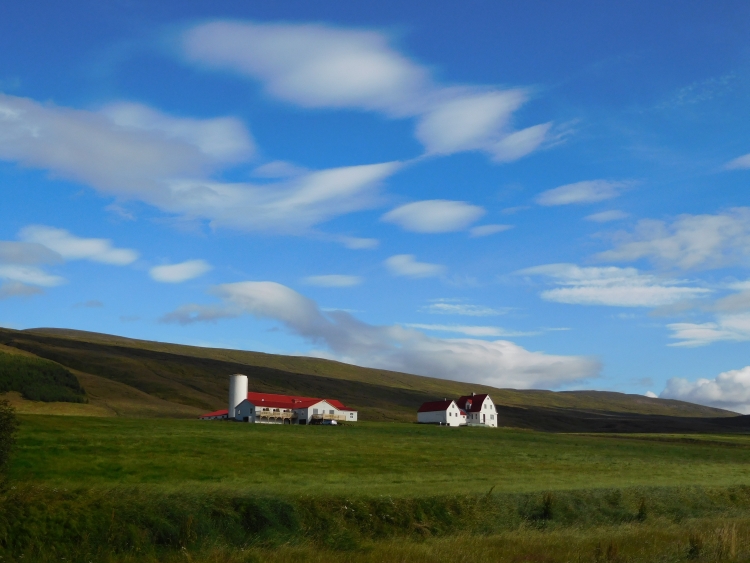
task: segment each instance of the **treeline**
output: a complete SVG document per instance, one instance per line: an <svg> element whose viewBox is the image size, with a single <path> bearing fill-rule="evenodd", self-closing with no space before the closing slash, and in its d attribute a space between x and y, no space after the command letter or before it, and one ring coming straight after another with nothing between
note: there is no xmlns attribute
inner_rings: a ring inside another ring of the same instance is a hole
<svg viewBox="0 0 750 563"><path fill-rule="evenodd" d="M35 401L54 402L67 402L82 403L86 402L85 392L78 381L74 374L59 364L47 360L0 352L0 393L15 391L21 393L24 398Z"/></svg>

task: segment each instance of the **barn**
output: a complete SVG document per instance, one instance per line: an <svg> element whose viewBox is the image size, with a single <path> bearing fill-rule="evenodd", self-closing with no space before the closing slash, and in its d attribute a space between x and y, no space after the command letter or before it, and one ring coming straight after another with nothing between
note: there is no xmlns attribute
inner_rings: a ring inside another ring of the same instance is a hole
<svg viewBox="0 0 750 563"><path fill-rule="evenodd" d="M426 424L434 424L452 426L459 426L466 423L466 413L461 410L453 400L444 399L440 401L425 402L418 411L418 422Z"/></svg>
<svg viewBox="0 0 750 563"><path fill-rule="evenodd" d="M201 415L200 420L231 420L235 421L268 424L337 424L347 422L357 422L359 412L344 405L339 400L266 393L249 392L247 376L237 374L230 377L229 409Z"/></svg>

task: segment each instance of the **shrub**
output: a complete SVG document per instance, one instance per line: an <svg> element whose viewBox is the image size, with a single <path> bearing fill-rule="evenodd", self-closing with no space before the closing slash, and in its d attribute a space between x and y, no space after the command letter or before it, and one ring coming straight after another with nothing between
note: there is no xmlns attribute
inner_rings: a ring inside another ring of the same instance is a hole
<svg viewBox="0 0 750 563"><path fill-rule="evenodd" d="M74 374L61 365L48 360L12 354L0 353L0 393L11 391L16 391L21 393L23 397L29 400L49 402L57 401L66 402L86 402L85 393Z"/></svg>
<svg viewBox="0 0 750 563"><path fill-rule="evenodd" d="M15 440L15 436L18 426L18 424L13 407L7 401L3 400L0 403L0 472L4 472L7 467L10 456Z"/></svg>

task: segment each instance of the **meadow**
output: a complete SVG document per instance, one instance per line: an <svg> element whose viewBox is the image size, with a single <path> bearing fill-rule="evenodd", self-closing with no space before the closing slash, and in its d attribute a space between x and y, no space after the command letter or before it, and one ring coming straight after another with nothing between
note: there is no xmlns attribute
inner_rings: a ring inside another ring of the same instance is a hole
<svg viewBox="0 0 750 563"><path fill-rule="evenodd" d="M524 492L589 488L686 485L725 486L750 483L750 436L584 435L556 434L509 429L452 428L396 423L360 423L338 427L255 425L191 420L24 416L11 475L14 480L62 486L150 485L164 487L221 487L281 495L313 494L371 496L382 495L413 496L437 494L481 494L492 488L496 492Z"/></svg>
<svg viewBox="0 0 750 563"><path fill-rule="evenodd" d="M3 561L99 561L117 563L148 561L239 562L336 561L750 561L750 435L592 435L554 434L513 429L445 428L398 423L361 423L338 427L267 426L191 420L32 416L24 416L8 483L0 490L0 555Z"/></svg>

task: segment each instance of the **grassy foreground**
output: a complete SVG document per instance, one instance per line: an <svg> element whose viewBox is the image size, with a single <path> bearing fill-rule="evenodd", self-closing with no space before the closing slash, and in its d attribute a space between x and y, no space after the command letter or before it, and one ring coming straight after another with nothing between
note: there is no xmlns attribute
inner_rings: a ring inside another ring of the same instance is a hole
<svg viewBox="0 0 750 563"><path fill-rule="evenodd" d="M496 492L517 492L612 487L698 485L715 487L750 483L750 436L661 436L560 435L509 429L451 428L395 423L361 423L339 427L306 426L273 426L187 420L24 416L11 475L14 480L62 487L87 486L148 485L166 488L209 487L281 495L313 494L371 496L381 495L414 496L441 494L481 494L493 487Z"/></svg>
<svg viewBox="0 0 750 563"><path fill-rule="evenodd" d="M189 561L200 563L315 561L725 561L750 559L750 436L597 436L548 434L506 429L452 429L402 424L364 423L342 427L284 427L181 420L24 416L10 481L0 492L0 561L57 561L94 562Z"/></svg>

